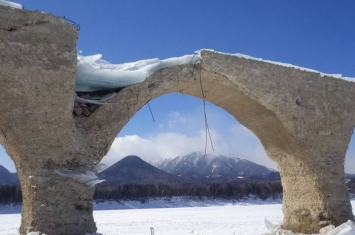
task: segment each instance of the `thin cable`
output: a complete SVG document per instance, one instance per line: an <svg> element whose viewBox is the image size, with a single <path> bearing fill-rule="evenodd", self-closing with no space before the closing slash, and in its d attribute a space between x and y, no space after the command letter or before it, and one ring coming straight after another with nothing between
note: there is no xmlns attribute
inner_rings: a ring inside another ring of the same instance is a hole
<svg viewBox="0 0 355 235"><path fill-rule="evenodd" d="M205 125L206 131L206 143L207 141L207 132L210 140L210 142L211 146L214 153L214 147L213 142L211 137L211 133L210 132L208 123L207 119L206 108L206 104L205 100L203 100L204 112ZM205 148L205 153L206 151L206 146ZM206 145L207 147L207 142Z"/></svg>
<svg viewBox="0 0 355 235"><path fill-rule="evenodd" d="M154 116L150 106L149 101L147 104L149 108L152 118L153 122L155 122Z"/></svg>
<svg viewBox="0 0 355 235"><path fill-rule="evenodd" d="M200 69L200 74L199 78L200 82L200 86L202 93L203 100L205 100L206 97L203 89L202 80L202 72Z"/></svg>
<svg viewBox="0 0 355 235"><path fill-rule="evenodd" d="M192 75L194 75L195 69L195 65L199 62L201 62L201 59L196 60L193 64L192 67L193 71L192 69ZM201 68L200 67L200 69L201 69ZM195 80L195 79L194 78L194 80Z"/></svg>
<svg viewBox="0 0 355 235"><path fill-rule="evenodd" d="M208 133L206 125L206 116L204 116L205 118L205 147L204 156L206 156L207 148L207 143L208 139L207 141L208 135ZM205 100L203 99L204 113L205 111Z"/></svg>
<svg viewBox="0 0 355 235"><path fill-rule="evenodd" d="M62 18L67 21L69 22L74 26L75 26L78 31L80 31L80 27L81 29L80 25L81 24L79 24L74 21L69 19L64 16Z"/></svg>
<svg viewBox="0 0 355 235"><path fill-rule="evenodd" d="M197 54L196 52L192 57L190 61L189 66L191 64L194 58Z"/></svg>
<svg viewBox="0 0 355 235"><path fill-rule="evenodd" d="M211 145L213 151L214 153L214 149L213 142L211 136L207 119L206 108L206 104L205 99L206 97L203 89L202 80L202 70L200 70L200 76L199 76L201 92L202 92L203 102L204 115L205 125L205 154L206 156L207 148L207 138L209 137Z"/></svg>

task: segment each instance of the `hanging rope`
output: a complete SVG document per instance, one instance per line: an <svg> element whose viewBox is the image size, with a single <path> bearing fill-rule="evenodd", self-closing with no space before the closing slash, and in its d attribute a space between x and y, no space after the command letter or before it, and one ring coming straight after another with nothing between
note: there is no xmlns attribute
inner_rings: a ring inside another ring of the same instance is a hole
<svg viewBox="0 0 355 235"><path fill-rule="evenodd" d="M190 66L194 58L197 54L196 52L191 59L189 64ZM196 63L195 61L194 65ZM199 58L198 60L200 60Z"/></svg>
<svg viewBox="0 0 355 235"><path fill-rule="evenodd" d="M208 123L207 119L206 108L206 103L204 99L203 101L204 114L205 126L205 154L206 156L207 148L207 135L209 136L210 142L213 152L214 152L214 147L210 132Z"/></svg>
<svg viewBox="0 0 355 235"><path fill-rule="evenodd" d="M206 108L206 103L205 98L206 98L203 87L202 82L202 69L200 69L200 74L199 78L201 91L202 92L204 116L205 126L205 153L204 153L206 156L207 148L208 137L209 137L211 145L213 151L214 153L214 147L210 132L208 123L207 119Z"/></svg>
<svg viewBox="0 0 355 235"><path fill-rule="evenodd" d="M150 106L149 102L148 100L147 104L151 114L153 122L155 122L154 116Z"/></svg>
<svg viewBox="0 0 355 235"><path fill-rule="evenodd" d="M194 75L195 69L195 65L200 62L201 62L201 59L199 59L195 61L192 68L193 68L192 75ZM201 70L203 68L200 68L200 72ZM196 80L195 78L194 80ZM200 73L200 75L201 75L201 74ZM203 91L202 92L203 94Z"/></svg>
<svg viewBox="0 0 355 235"><path fill-rule="evenodd" d="M64 15L62 18L69 22L74 26L75 26L78 31L80 31L80 24L77 23L69 19L67 19Z"/></svg>
<svg viewBox="0 0 355 235"><path fill-rule="evenodd" d="M184 98L184 94L180 91L178 92L180 93L182 98Z"/></svg>

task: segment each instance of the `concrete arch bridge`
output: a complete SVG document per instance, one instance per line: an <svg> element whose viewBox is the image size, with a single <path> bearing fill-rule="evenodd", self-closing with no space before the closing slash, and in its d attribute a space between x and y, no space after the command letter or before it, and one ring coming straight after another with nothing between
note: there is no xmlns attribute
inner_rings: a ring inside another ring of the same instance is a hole
<svg viewBox="0 0 355 235"><path fill-rule="evenodd" d="M355 84L344 80L274 64L206 51L201 51L201 63L194 65L180 65L158 70L141 83L124 88L105 105L95 107L85 115L76 115L82 113L79 106L74 103L75 93L74 88L77 57L75 46L77 38L76 28L61 19L50 15L0 7L0 141L15 163L23 192L23 204L20 234L25 234L29 231L40 231L49 235L82 234L97 231L92 212L92 199L94 188L79 182L72 177L65 177L76 172L94 171L95 166L107 152L117 134L136 112L151 99L172 92L179 92L205 99L225 109L241 123L255 133L263 145L269 157L276 162L281 174L284 192L283 199L284 227L295 232L311 233L318 232L323 224L340 224L354 217L344 181L344 158L355 124ZM201 83L206 96L202 98Z"/></svg>

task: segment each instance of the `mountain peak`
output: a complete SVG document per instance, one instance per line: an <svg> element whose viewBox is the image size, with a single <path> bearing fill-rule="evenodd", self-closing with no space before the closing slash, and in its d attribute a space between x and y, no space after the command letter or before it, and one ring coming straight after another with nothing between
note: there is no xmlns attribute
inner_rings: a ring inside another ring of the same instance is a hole
<svg viewBox="0 0 355 235"><path fill-rule="evenodd" d="M181 175L192 175L199 176L203 178L233 177L247 177L266 178L272 171L266 167L252 162L245 159L236 158L228 157L221 155L205 154L201 152L192 152L192 153L182 156L167 160L156 166L160 169L172 174Z"/></svg>
<svg viewBox="0 0 355 235"><path fill-rule="evenodd" d="M129 155L122 159L105 170L99 173L99 177L107 180L101 184L103 185L122 184L132 183L147 184L152 183L165 182L171 180L175 180L176 176L172 176L168 173L161 170L151 165L143 160L139 157L134 155Z"/></svg>
<svg viewBox="0 0 355 235"><path fill-rule="evenodd" d="M18 185L19 183L18 178L13 174L8 171L8 169L0 165L0 185L5 185L3 184L12 185Z"/></svg>
<svg viewBox="0 0 355 235"><path fill-rule="evenodd" d="M137 161L135 162L143 161L144 162L141 158L135 155L129 155L120 160L123 161Z"/></svg>

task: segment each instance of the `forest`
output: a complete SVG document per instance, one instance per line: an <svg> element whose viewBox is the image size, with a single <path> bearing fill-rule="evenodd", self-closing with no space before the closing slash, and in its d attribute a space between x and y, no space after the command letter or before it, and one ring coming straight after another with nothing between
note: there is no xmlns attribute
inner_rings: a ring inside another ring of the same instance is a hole
<svg viewBox="0 0 355 235"><path fill-rule="evenodd" d="M143 202L149 198L169 197L178 196L200 198L220 198L232 200L240 200L251 196L259 198L263 200L270 198L274 199L282 197L282 187L281 182L277 181L266 182L262 181L256 182L238 182L216 183L183 184L128 184L113 186L97 186L94 195L94 201L101 201L138 200ZM18 204L22 202L22 198L20 186L4 185L0 185L0 204ZM351 180L347 185L350 197L354 198L355 192L355 180Z"/></svg>
<svg viewBox="0 0 355 235"><path fill-rule="evenodd" d="M131 199L140 200L146 198L171 197L176 196L180 196L204 198L220 198L238 200L252 195L264 200L268 198L278 198L282 193L282 187L280 182L247 182L243 183L240 182L236 183L222 183L188 184L180 185L182 184L160 184L162 185L150 184L143 185L135 184L129 184L118 186L99 186L95 191L94 200L122 200Z"/></svg>
<svg viewBox="0 0 355 235"><path fill-rule="evenodd" d="M8 185L0 185L0 204L17 204L22 202L22 194L20 186Z"/></svg>

